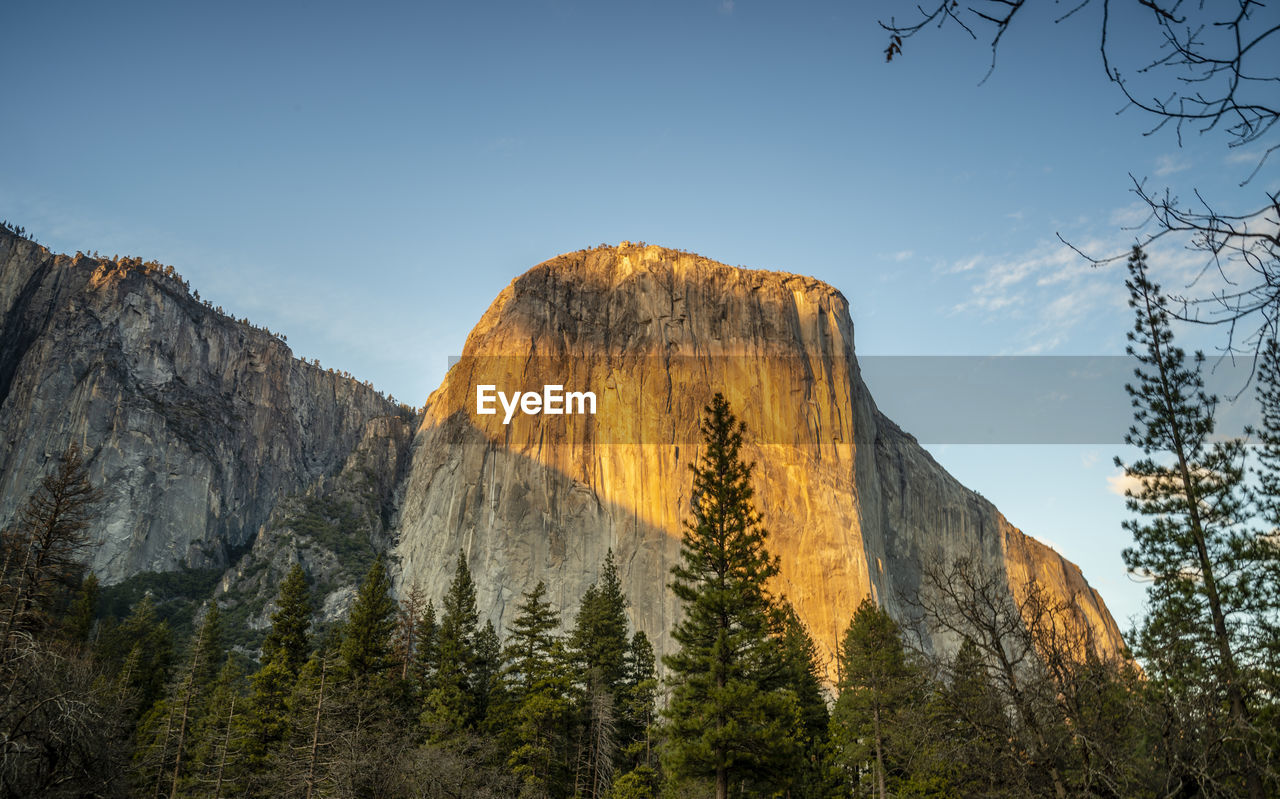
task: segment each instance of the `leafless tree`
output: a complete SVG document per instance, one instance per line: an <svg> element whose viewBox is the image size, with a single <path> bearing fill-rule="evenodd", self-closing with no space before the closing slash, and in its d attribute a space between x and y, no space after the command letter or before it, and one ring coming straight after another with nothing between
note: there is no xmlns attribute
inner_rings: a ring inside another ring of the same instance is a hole
<svg viewBox="0 0 1280 799"><path fill-rule="evenodd" d="M1093 11L1098 17L1100 64L1128 105L1152 119L1147 135L1171 128L1180 145L1186 133L1222 136L1227 147L1241 149L1249 166L1239 185L1246 188L1277 158L1280 147L1280 18L1276 4L1252 0L1207 3L1182 0L1070 0L1055 22ZM1226 328L1226 353L1241 351L1254 355L1280 324L1280 195L1264 186L1258 197L1229 202L1230 209L1196 191L1190 200L1149 186L1146 180L1131 176L1136 197L1150 210L1147 222L1134 229L1141 245L1169 237L1206 256L1204 270L1178 299L1182 319ZM928 29L952 27L990 47L994 71L1000 43L1029 6L1045 5L1044 0L930 0L914 7L906 21L893 17L880 23L890 37L885 51L887 59L901 58L909 40ZM1097 265L1127 258L1127 251L1115 255L1080 253Z"/></svg>
<svg viewBox="0 0 1280 799"><path fill-rule="evenodd" d="M80 449L74 444L65 451L56 467L45 477L19 512L13 525L0 534L0 627L3 631L1 662L6 662L16 634L35 632L47 624L47 613L58 592L72 588L83 573L88 555L93 545L88 529L96 514L102 493L90 484Z"/></svg>

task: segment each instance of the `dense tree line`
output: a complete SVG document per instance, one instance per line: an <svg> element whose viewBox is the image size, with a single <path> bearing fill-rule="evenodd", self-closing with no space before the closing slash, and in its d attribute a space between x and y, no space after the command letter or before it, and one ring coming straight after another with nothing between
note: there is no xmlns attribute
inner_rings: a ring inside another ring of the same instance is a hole
<svg viewBox="0 0 1280 799"><path fill-rule="evenodd" d="M618 566L610 552L572 618L560 616L541 582L523 596L506 630L481 620L468 561L460 551L452 581L439 594L409 585L397 601L384 561L371 563L344 623L320 630L307 574L296 564L282 581L257 663L228 651L218 604L206 604L189 641L176 641L147 595L123 619L95 618L98 583L83 567L91 546L86 532L99 499L78 449L68 450L3 536L0 561L0 796L275 797L523 797L614 799L657 797L1212 797L1277 795L1278 598L1280 570L1275 489L1280 482L1280 347L1268 349L1255 481L1244 480L1245 445L1212 439L1212 401L1200 391L1196 366L1174 348L1159 290L1146 279L1144 256L1136 250L1130 264L1139 380L1131 390L1137 412L1131 439L1147 456L1127 469L1146 486L1135 497L1129 567L1151 580L1151 603L1131 653L1104 651L1071 598L1052 596L1033 583L1010 590L1005 573L976 558L924 562L905 629L869 599L853 615L838 651L836 685L824 685L815 643L789 603L769 590L779 565L753 501L752 466L741 457L746 430L719 394L706 409L689 518L670 586L685 607L660 684L651 641L629 621ZM948 652L928 651L924 630L955 643Z"/></svg>

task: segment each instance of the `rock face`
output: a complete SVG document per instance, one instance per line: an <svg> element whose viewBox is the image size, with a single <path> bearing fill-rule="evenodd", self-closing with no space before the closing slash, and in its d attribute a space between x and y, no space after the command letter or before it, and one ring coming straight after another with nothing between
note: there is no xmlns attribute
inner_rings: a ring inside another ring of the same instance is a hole
<svg viewBox="0 0 1280 799"><path fill-rule="evenodd" d="M538 265L511 283L495 300L468 338L462 357L428 401L404 492L398 545L403 585L415 581L438 592L449 583L459 549L470 559L481 612L504 630L522 593L543 579L562 611L571 612L612 548L637 625L667 652L680 608L665 583L678 556L682 524L688 517L692 477L687 466L699 453L698 421L713 392L722 391L748 428L746 457L755 461L755 499L783 568L774 590L788 597L829 655L862 598L871 595L899 620L908 618L904 600L917 594L922 562L974 554L1006 576L1015 594L1033 577L1053 594L1073 601L1105 650L1120 648L1120 631L1077 567L1010 525L990 503L953 480L912 438L879 413L859 373L847 301L837 290L810 277L729 267L691 254L649 246L625 245L564 255ZM556 385L597 395L596 415L515 415L475 413L477 385L511 394Z"/></svg>
<svg viewBox="0 0 1280 799"><path fill-rule="evenodd" d="M220 567L250 543L281 499L341 470L373 419L402 413L370 387L295 359L281 338L216 311L189 294L185 283L170 271L135 260L115 261L55 255L27 240L0 231L0 524L7 523L54 458L74 441L87 449L91 479L108 493L95 533L101 541L92 568L109 583L142 571L172 570L179 566Z"/></svg>
<svg viewBox="0 0 1280 799"><path fill-rule="evenodd" d="M203 304L172 271L139 262L56 256L27 240L0 231L0 525L6 524L57 455L74 441L86 448L91 477L108 495L94 534L102 541L92 567L109 584L145 571L227 567L217 595L249 629L265 623L278 581L294 561L308 569L327 618L340 618L363 571L380 552L397 555L400 587L416 582L438 599L451 579L458 551L469 557L482 613L504 631L523 592L544 579L552 602L571 614L611 548L632 604L632 618L664 652L681 609L666 586L689 512L690 464L700 453L699 419L713 392L722 391L748 427L746 456L756 462L755 495L783 569L774 589L788 597L829 654L861 599L871 595L902 621L928 560L974 554L1005 575L1014 594L1033 579L1076 606L1105 650L1120 647L1119 629L1075 566L1011 526L990 503L957 483L909 436L879 413L860 376L847 304L840 292L812 278L728 267L691 254L641 245L577 252L542 263L511 283L486 312L420 420L364 384L295 359L282 339ZM595 414L587 415L476 414L476 390L481 384L509 394L555 385L596 395Z"/></svg>

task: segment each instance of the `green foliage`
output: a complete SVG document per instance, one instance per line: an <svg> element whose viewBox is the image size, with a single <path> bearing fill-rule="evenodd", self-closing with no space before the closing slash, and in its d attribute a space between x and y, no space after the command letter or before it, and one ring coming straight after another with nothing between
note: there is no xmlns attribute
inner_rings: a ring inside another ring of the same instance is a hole
<svg viewBox="0 0 1280 799"><path fill-rule="evenodd" d="M345 576L353 580L362 578L371 567L378 554L373 544L362 530L364 526L352 502L332 497L309 497L303 497L300 511L290 516L288 523L295 533L334 553L343 568Z"/></svg>
<svg viewBox="0 0 1280 799"><path fill-rule="evenodd" d="M568 682L560 640L555 633L560 621L545 599L546 585L540 581L531 591L525 593L512 625L503 658L506 664L503 671L506 693L501 712L501 720L510 752L507 763L521 782L523 796L560 796L566 781L565 746L565 729L569 711Z"/></svg>
<svg viewBox="0 0 1280 799"><path fill-rule="evenodd" d="M150 596L144 596L120 624L106 624L99 635L98 654L102 660L117 665L120 684L137 694L139 712L144 712L162 695L173 657L173 636L166 622L161 619Z"/></svg>
<svg viewBox="0 0 1280 799"><path fill-rule="evenodd" d="M282 583L277 600L277 608L271 618L271 628L263 642L263 661L270 660L280 653L288 670L296 676L310 653L310 638L309 633L312 622L313 613L306 576L300 564L295 563Z"/></svg>
<svg viewBox="0 0 1280 799"><path fill-rule="evenodd" d="M97 617L121 619L145 596L149 597L159 618L168 624L177 640L186 640L195 632L194 623L195 616L200 607L212 594L224 571L218 568L194 569L184 567L173 572L140 572L121 582L101 588L97 605Z"/></svg>
<svg viewBox="0 0 1280 799"><path fill-rule="evenodd" d="M615 694L622 682L628 642L627 600L623 593L613 553L610 548L602 565L600 579L589 587L583 597L567 646L574 659L579 673L578 680L585 685L589 680L592 673Z"/></svg>
<svg viewBox="0 0 1280 799"><path fill-rule="evenodd" d="M795 770L788 778L788 788L793 794L816 798L835 795L839 781L832 760L832 753L828 738L829 717L826 693L821 682L817 648L807 629L790 603L784 603L782 609L782 627L779 642L783 651L785 687L794 695L798 711L797 724L792 733L798 748L798 759Z"/></svg>
<svg viewBox="0 0 1280 799"><path fill-rule="evenodd" d="M97 576L91 572L84 579L81 586L67 612L65 623L68 637L74 642L87 642L94 623L100 590L100 586Z"/></svg>
<svg viewBox="0 0 1280 799"><path fill-rule="evenodd" d="M559 619L549 603L545 601L546 585L540 580L533 590L525 593L509 632L508 642L503 654L506 665L503 672L509 694L517 702L557 676L558 663L552 658L557 637L555 632L559 625Z"/></svg>
<svg viewBox="0 0 1280 799"><path fill-rule="evenodd" d="M1142 450L1144 457L1124 467L1127 476L1138 479L1142 490L1126 492L1128 508L1139 516L1124 523L1135 543L1123 553L1127 567L1150 580L1148 609L1135 648L1153 676L1176 695L1199 702L1205 720L1199 736L1225 746L1220 770L1211 779L1241 782L1241 791L1259 798L1266 792L1264 771L1278 789L1280 780L1264 751L1264 734L1257 728L1257 702L1274 703L1274 697L1258 696L1257 668L1270 660L1280 607L1280 552L1270 528L1263 534L1247 525L1251 502L1244 478L1245 445L1242 439L1212 440L1216 399L1206 394L1200 370L1204 355L1197 353L1190 366L1173 339L1168 303L1158 286L1148 278L1145 252L1136 246L1129 260L1127 285L1136 319L1128 350L1141 364L1135 385L1126 386L1135 407L1135 422L1125 441ZM1275 457L1273 431L1263 432L1263 486L1267 487ZM1276 406L1269 403L1276 386L1263 383L1264 423L1274 423ZM1264 377L1275 379L1273 367L1264 370Z"/></svg>
<svg viewBox="0 0 1280 799"><path fill-rule="evenodd" d="M434 740L443 740L475 725L477 711L473 677L476 658L476 638L478 634L478 613L475 602L475 590L465 556L459 551L455 576L442 604L440 625L436 640L434 672L426 682L422 720Z"/></svg>
<svg viewBox="0 0 1280 799"><path fill-rule="evenodd" d="M395 629L396 605L390 594L391 583L380 556L374 562L360 588L346 624L340 650L340 656L347 676L360 681L366 681L382 675L395 665L392 639Z"/></svg>
<svg viewBox="0 0 1280 799"><path fill-rule="evenodd" d="M193 780L192 753L203 743L197 739L197 731L205 727L205 718L217 711L210 701L216 688L220 668L224 663L219 612L216 605L209 605L193 644L186 665L166 689L164 696L152 706L139 725L135 755L136 771L135 778L144 790L153 786L171 796L186 793Z"/></svg>
<svg viewBox="0 0 1280 799"><path fill-rule="evenodd" d="M796 750L794 734L798 709L794 695L785 689L785 666L780 648L772 634L781 618L765 583L778 572L778 561L766 551L767 534L752 504L751 467L740 456L745 426L736 420L722 394L714 396L701 426L705 447L700 463L691 467L694 474L692 520L686 522L679 563L672 568L672 591L684 602L684 618L672 633L681 649L665 658L673 694L666 710L666 764L674 774L714 779L718 798L726 796L729 785L748 784L756 791L789 777Z"/></svg>
<svg viewBox="0 0 1280 799"><path fill-rule="evenodd" d="M856 791L898 794L902 786L907 749L905 715L923 699L920 673L909 661L895 622L868 598L859 606L841 643L839 695L832 717L832 733L836 746L836 760Z"/></svg>

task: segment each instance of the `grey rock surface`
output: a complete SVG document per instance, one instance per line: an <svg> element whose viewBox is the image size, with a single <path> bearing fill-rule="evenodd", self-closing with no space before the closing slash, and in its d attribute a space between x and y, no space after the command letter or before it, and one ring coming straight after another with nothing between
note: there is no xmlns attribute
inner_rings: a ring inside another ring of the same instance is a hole
<svg viewBox="0 0 1280 799"><path fill-rule="evenodd" d="M462 357L427 404L404 494L398 547L405 582L415 581L440 593L451 578L458 550L466 553L475 577L481 612L503 631L523 593L541 579L551 587L547 597L569 615L612 548L637 626L653 639L659 654L669 650L680 607L666 585L678 555L692 484L688 465L700 452L698 421L713 392L722 391L748 430L745 454L755 462L755 500L783 569L773 589L791 600L829 658L861 599L870 595L904 622L919 586L921 563L975 554L1006 577L1016 595L1033 577L1057 596L1071 600L1109 652L1121 647L1119 629L1078 568L1009 524L990 503L957 483L913 438L880 414L859 373L848 304L839 291L810 277L728 267L692 254L650 246L624 245L562 255L525 272L497 297L468 339ZM600 403L595 416L497 415L476 414L476 386L490 384L505 392L538 391L548 383L596 393ZM928 639L925 644L946 652L955 642Z"/></svg>
<svg viewBox="0 0 1280 799"><path fill-rule="evenodd" d="M108 584L139 572L227 566L230 557L249 545L279 500L339 471L373 419L400 411L369 386L296 359L279 337L222 314L194 298L180 278L157 265L56 255L27 240L0 232L0 525L10 519L55 457L74 441L86 448L91 477L107 494L94 534L100 541L92 567Z"/></svg>

